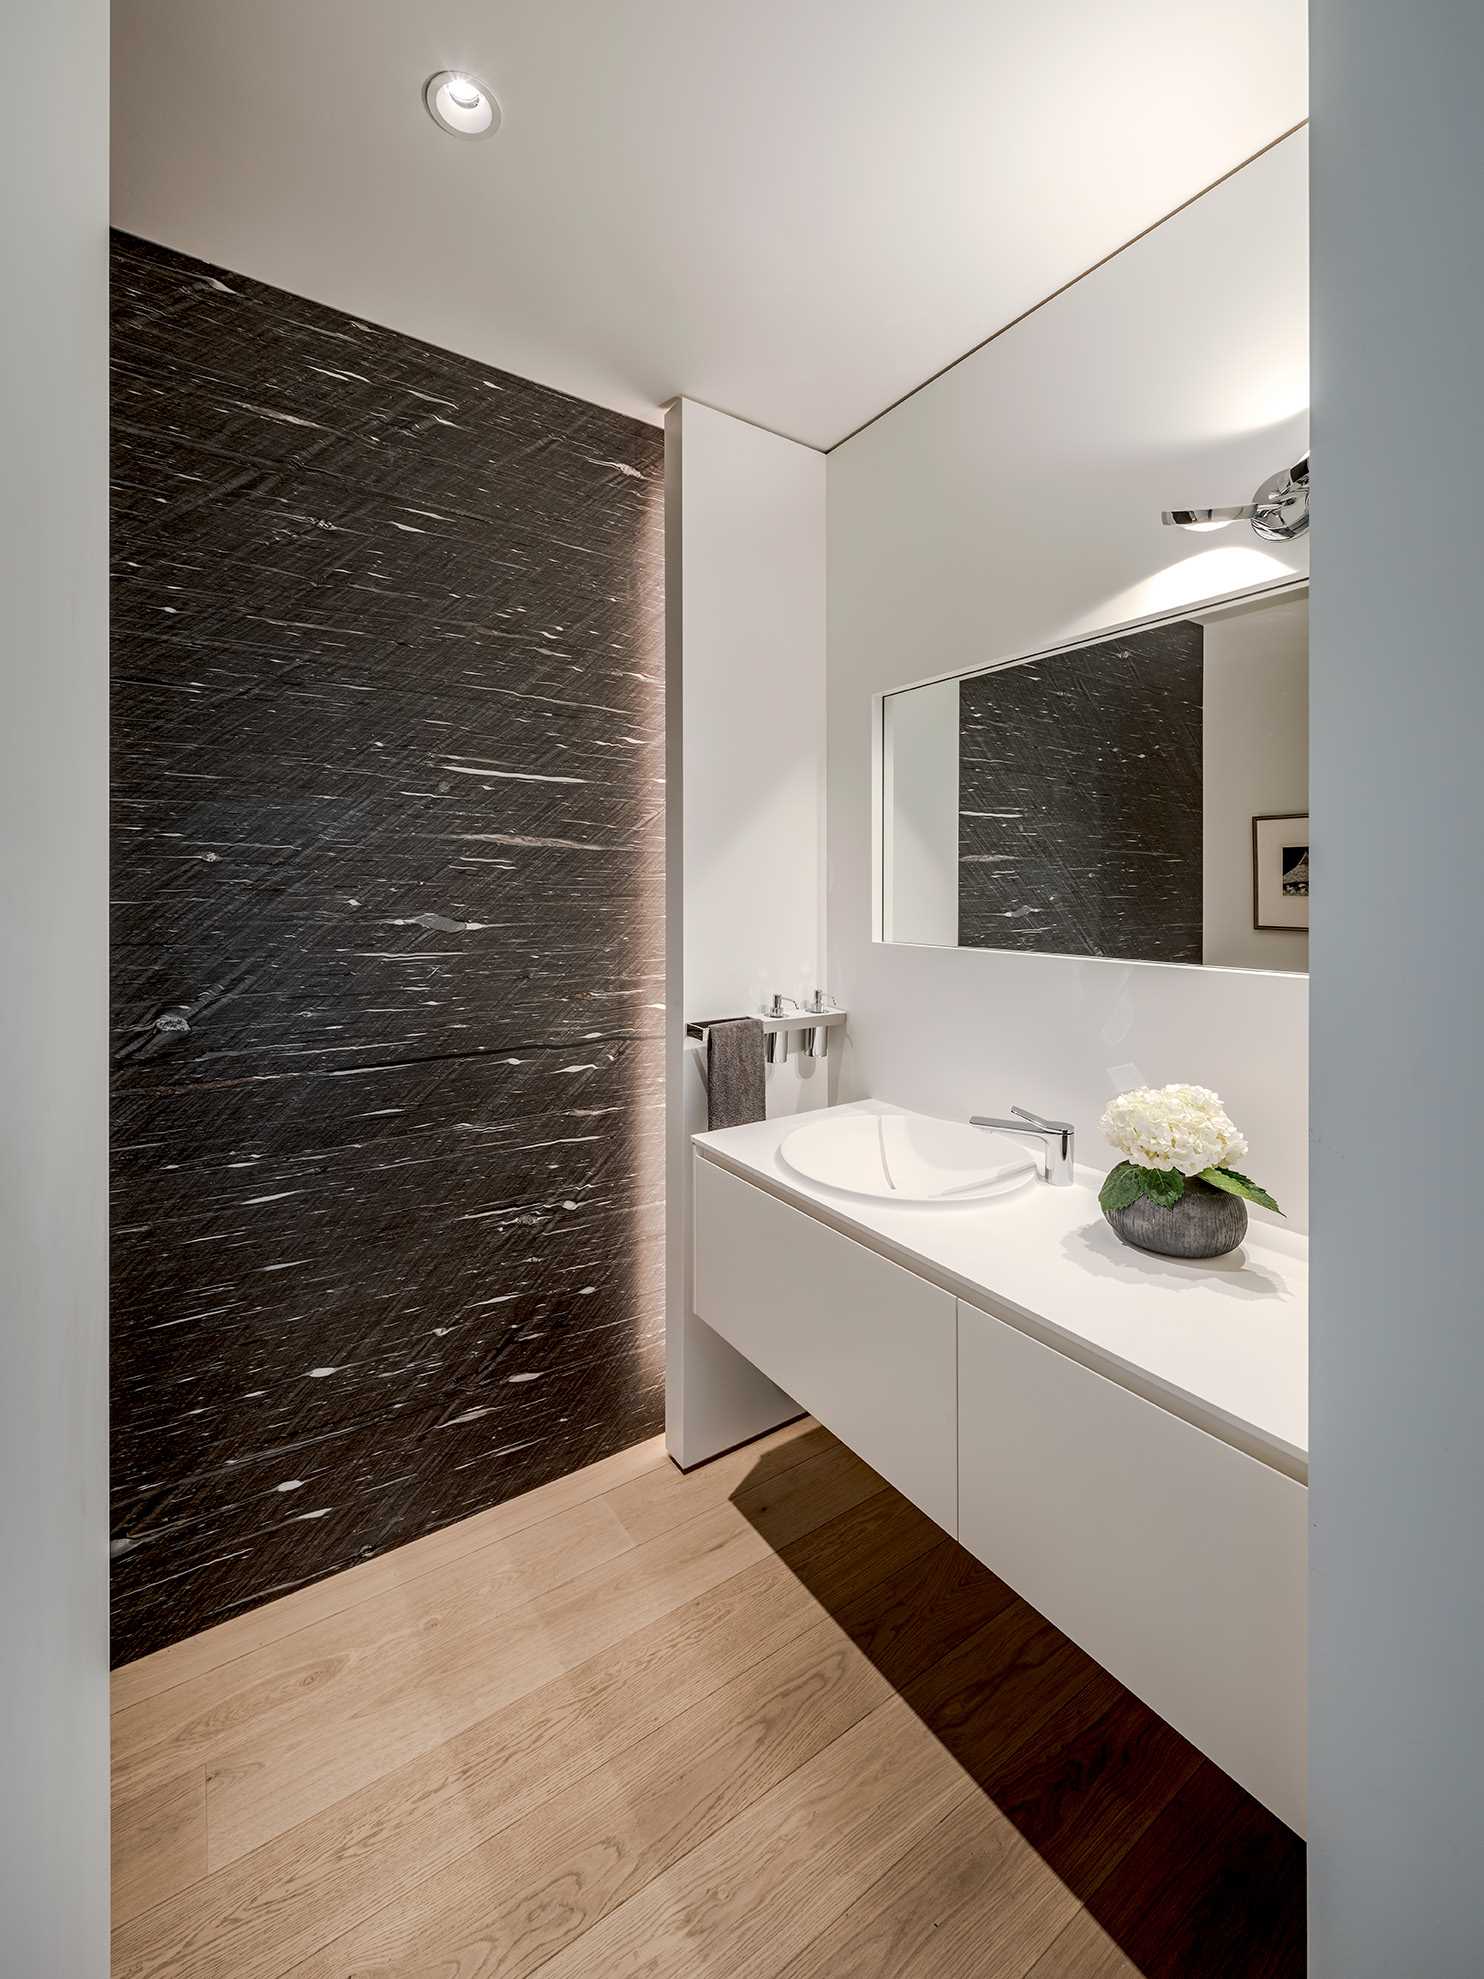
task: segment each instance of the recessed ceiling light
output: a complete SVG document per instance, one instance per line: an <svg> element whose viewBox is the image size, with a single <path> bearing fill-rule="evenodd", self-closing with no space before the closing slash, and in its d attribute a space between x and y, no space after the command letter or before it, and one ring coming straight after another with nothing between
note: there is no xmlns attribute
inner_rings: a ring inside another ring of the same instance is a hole
<svg viewBox="0 0 1484 1979"><path fill-rule="evenodd" d="M500 105L486 83L464 71L439 71L429 78L424 89L424 101L429 114L442 130L452 135L469 138L491 136L500 126L502 115Z"/></svg>

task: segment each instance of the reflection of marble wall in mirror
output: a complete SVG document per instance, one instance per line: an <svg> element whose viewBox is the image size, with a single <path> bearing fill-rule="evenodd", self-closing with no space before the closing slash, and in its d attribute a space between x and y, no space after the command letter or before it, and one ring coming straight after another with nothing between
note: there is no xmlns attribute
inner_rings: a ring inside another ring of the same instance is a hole
<svg viewBox="0 0 1484 1979"><path fill-rule="evenodd" d="M1287 592L1237 600L1042 656L885 696L882 731L882 927L890 942L1293 971L1307 968L1307 933L1254 927L1253 818L1307 812L1307 597Z"/></svg>
<svg viewBox="0 0 1484 1979"><path fill-rule="evenodd" d="M959 938L961 945L1198 964L1202 948L1202 629L1183 620L979 676L960 685Z"/></svg>

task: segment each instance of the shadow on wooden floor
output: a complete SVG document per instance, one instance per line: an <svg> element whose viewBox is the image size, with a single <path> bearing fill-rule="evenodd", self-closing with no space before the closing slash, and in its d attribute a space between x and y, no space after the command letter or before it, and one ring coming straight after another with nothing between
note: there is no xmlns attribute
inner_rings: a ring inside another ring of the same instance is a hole
<svg viewBox="0 0 1484 1979"><path fill-rule="evenodd" d="M979 1563L890 1488L799 1539L770 1533L766 1457L747 1480L746 1515L796 1574L1084 1909L1031 1971L1036 1979L1292 1979L1305 1971L1305 1848L1300 1840ZM992 1907L995 1891L987 1887L973 1901ZM962 1893L944 1890L944 1903L962 1902Z"/></svg>

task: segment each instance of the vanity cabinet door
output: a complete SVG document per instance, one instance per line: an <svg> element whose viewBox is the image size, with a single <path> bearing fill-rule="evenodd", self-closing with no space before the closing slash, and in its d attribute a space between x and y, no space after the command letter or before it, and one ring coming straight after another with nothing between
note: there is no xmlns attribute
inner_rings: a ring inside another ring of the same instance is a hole
<svg viewBox="0 0 1484 1979"><path fill-rule="evenodd" d="M960 1539L974 1554L1291 1827L1303 1832L1305 1792L1306 1580L1307 1489L1296 1482L978 1309L959 1302Z"/></svg>
<svg viewBox="0 0 1484 1979"><path fill-rule="evenodd" d="M695 1311L702 1319L948 1532L956 1532L955 1301L944 1292L697 1154L694 1179Z"/></svg>

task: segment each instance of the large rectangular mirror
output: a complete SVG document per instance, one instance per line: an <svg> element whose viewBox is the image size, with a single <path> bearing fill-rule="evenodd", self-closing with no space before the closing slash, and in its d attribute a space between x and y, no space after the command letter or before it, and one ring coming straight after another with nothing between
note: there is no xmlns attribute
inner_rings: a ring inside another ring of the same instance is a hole
<svg viewBox="0 0 1484 1979"><path fill-rule="evenodd" d="M887 695L882 702L881 930L887 941L1288 971L1306 971L1308 938L1307 592L1301 585Z"/></svg>

